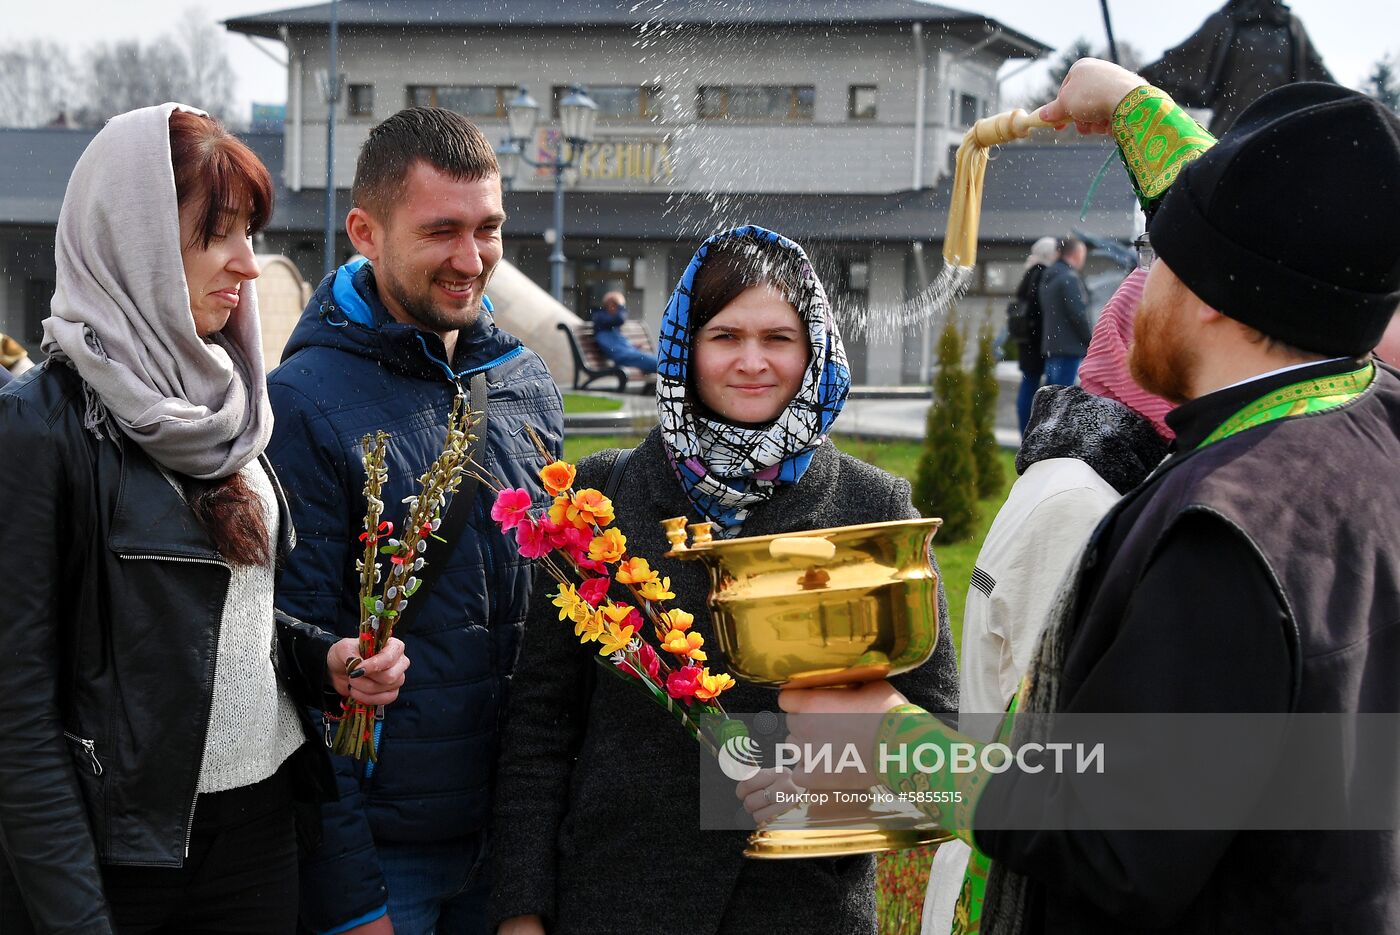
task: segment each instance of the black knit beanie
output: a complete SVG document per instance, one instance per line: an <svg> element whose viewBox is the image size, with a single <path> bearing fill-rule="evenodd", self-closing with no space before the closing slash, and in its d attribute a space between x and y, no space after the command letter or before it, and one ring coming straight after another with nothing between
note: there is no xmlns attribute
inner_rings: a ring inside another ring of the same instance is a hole
<svg viewBox="0 0 1400 935"><path fill-rule="evenodd" d="M1219 143L1183 169L1148 226L1153 249L1188 288L1214 309L1281 341L1307 351L1338 356L1357 356L1373 350L1400 303L1400 118L1369 97L1330 83L1297 83L1267 93L1245 110Z"/></svg>

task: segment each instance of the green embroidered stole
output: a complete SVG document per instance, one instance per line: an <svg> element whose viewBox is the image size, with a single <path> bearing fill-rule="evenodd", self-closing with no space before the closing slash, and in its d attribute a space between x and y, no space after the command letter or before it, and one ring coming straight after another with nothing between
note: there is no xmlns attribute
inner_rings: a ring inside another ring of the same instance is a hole
<svg viewBox="0 0 1400 935"><path fill-rule="evenodd" d="M1364 367L1351 372L1301 381L1267 394L1241 409L1215 429L1196 449L1202 448L1251 428L1282 419L1319 412L1338 407L1352 400L1366 390L1374 379L1376 370L1373 363L1368 362Z"/></svg>

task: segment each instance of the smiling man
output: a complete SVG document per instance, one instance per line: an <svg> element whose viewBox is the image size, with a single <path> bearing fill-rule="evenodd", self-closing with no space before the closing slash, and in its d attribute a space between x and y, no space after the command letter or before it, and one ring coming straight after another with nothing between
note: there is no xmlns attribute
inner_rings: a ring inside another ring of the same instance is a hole
<svg viewBox="0 0 1400 935"><path fill-rule="evenodd" d="M349 636L358 630L357 540L365 510L360 438L379 429L390 434L390 477L383 494L387 518L398 523L422 473L440 451L453 399L470 386L487 395L487 428L481 462L507 485L538 491L531 427L557 455L563 433L559 392L540 358L494 324L485 290L502 255L502 185L493 149L477 128L455 112L415 107L395 114L371 131L358 160L346 230L363 259L343 266L319 285L269 382L276 424L269 453L288 492L300 541L285 567L276 593L279 608ZM417 616L395 631L413 654L416 675L376 730L377 763L336 757L341 801L323 809L323 840L303 868L302 921L309 931L455 935L486 931L487 841L499 713L516 654L530 585L528 568L490 520L486 496L448 509L470 508L467 523L451 542L432 548L439 574L414 601Z"/></svg>

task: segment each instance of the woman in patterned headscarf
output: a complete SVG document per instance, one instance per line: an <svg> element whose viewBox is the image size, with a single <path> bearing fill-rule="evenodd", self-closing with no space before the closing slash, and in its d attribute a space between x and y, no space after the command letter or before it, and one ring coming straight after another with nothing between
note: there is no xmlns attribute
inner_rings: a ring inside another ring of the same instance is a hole
<svg viewBox="0 0 1400 935"><path fill-rule="evenodd" d="M512 688L498 776L493 847L496 857L492 919L507 933L682 932L875 932L874 861L867 857L786 861L745 861L743 831L702 831L698 825L700 747L665 714L617 678L595 678L596 667L550 603L551 580L538 578ZM799 245L760 227L742 227L713 236L700 247L666 308L659 340L659 427L623 460L618 451L602 452L579 463L576 486L609 489L629 551L671 579L675 606L692 612L712 669L729 668L713 637L706 570L699 564L670 560L659 520L680 515L715 522L717 534L753 536L914 517L908 482L839 452L826 436L848 393L850 378L842 344L824 289ZM896 679L943 712L957 708L957 679L951 639L943 628L931 661ZM776 711L776 695L743 682L724 694L732 712ZM624 898L599 882L629 880ZM947 606L939 589L940 620Z"/></svg>

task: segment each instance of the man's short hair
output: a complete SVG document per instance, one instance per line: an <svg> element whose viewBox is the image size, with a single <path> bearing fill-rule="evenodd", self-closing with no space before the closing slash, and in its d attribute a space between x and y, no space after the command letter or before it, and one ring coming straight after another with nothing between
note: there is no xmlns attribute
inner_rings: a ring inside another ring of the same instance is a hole
<svg viewBox="0 0 1400 935"><path fill-rule="evenodd" d="M403 192L408 175L414 163L420 160L457 180L472 181L499 175L499 166L493 148L479 128L458 113L438 107L414 107L399 111L373 128L360 150L352 190L352 204L383 220Z"/></svg>
<svg viewBox="0 0 1400 935"><path fill-rule="evenodd" d="M1081 247L1087 248L1085 242L1076 237L1071 235L1060 238L1058 242L1058 248L1057 253L1059 257L1065 257L1071 255Z"/></svg>

